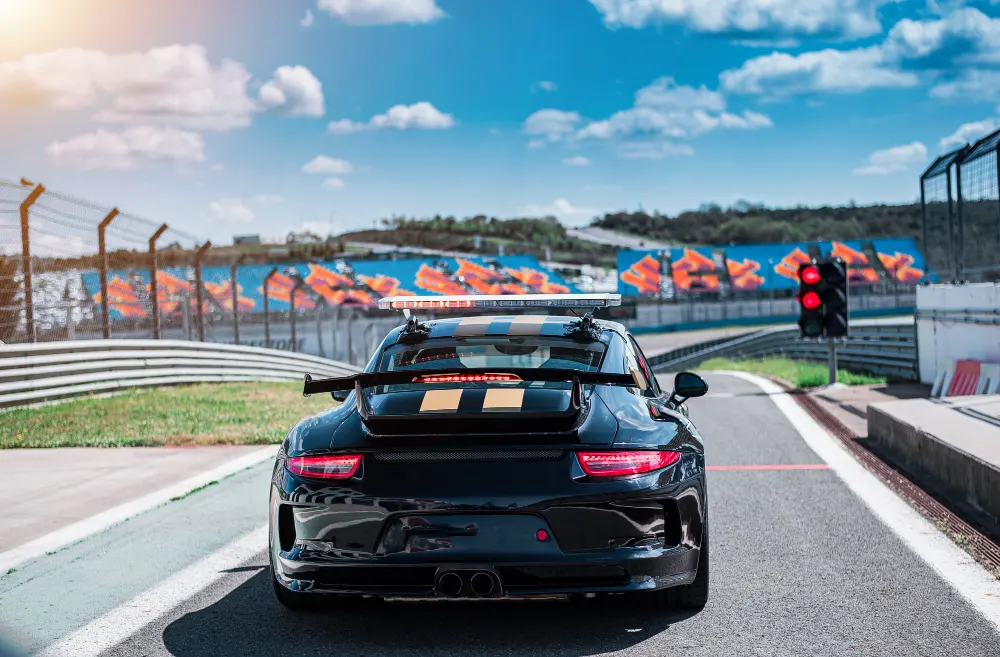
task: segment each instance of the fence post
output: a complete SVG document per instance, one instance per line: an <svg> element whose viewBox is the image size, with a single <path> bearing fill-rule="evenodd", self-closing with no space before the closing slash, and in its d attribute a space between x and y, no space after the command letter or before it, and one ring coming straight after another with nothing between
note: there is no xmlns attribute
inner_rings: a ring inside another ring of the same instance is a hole
<svg viewBox="0 0 1000 657"><path fill-rule="evenodd" d="M150 270L151 284L151 296L153 328L153 339L160 339L160 323L158 297L156 242L168 228L168 224L162 224L149 239Z"/></svg>
<svg viewBox="0 0 1000 657"><path fill-rule="evenodd" d="M964 273L964 208L961 175L961 158L956 164L956 185L958 196L957 202L958 210L958 227L957 236L958 242L957 249L956 266L955 270L956 274L956 282L960 282Z"/></svg>
<svg viewBox="0 0 1000 657"><path fill-rule="evenodd" d="M246 259L247 254L241 254L234 263L230 266L231 282L232 304L234 327L234 334L235 344L240 345L239 312L238 304L239 298L238 285L237 281L238 277L238 270L240 266Z"/></svg>
<svg viewBox="0 0 1000 657"><path fill-rule="evenodd" d="M22 245L22 264L23 290L25 305L26 328L29 341L34 344L37 338L34 320L33 289L33 283L30 247L29 220L29 209L45 191L44 185L38 184L20 205L20 222ZM26 186L32 186L30 182L22 178L21 183Z"/></svg>
<svg viewBox="0 0 1000 657"><path fill-rule="evenodd" d="M955 233L954 216L955 210L953 205L951 165L946 171L947 196L948 200L948 258L949 274L954 274L957 281L957 262L955 252Z"/></svg>
<svg viewBox="0 0 1000 657"><path fill-rule="evenodd" d="M334 306L334 310L332 332L332 353L331 358L334 360L339 360L339 347L338 336L341 311L341 305L338 304Z"/></svg>
<svg viewBox="0 0 1000 657"><path fill-rule="evenodd" d="M274 268L263 278L263 293L265 324L265 347L271 348L270 317L269 312L269 289L270 279L279 272L278 268Z"/></svg>
<svg viewBox="0 0 1000 657"><path fill-rule="evenodd" d="M106 238L105 231L110 224L120 213L117 208L113 208L109 214L102 221L98 227L99 262L100 274L101 312L102 332L104 339L110 339L110 327L108 297L108 263L106 245Z"/></svg>
<svg viewBox="0 0 1000 657"><path fill-rule="evenodd" d="M325 299L321 298L317 304L316 322L319 357L326 358L325 349L323 342L322 324L324 311L327 306Z"/></svg>
<svg viewBox="0 0 1000 657"><path fill-rule="evenodd" d="M203 245L196 250L194 261L196 294L197 314L199 341L206 342L206 336L203 307L202 260L206 252L212 245L211 241L206 241Z"/></svg>
<svg viewBox="0 0 1000 657"><path fill-rule="evenodd" d="M920 180L920 196L922 219L922 242L921 247L929 260L929 249L928 226L926 199L926 194L925 187L926 179L923 175ZM925 262L924 271L925 278L929 279L929 268Z"/></svg>
<svg viewBox="0 0 1000 657"><path fill-rule="evenodd" d="M354 320L355 318L353 308L349 313L346 323L347 327L346 336L347 334L347 363L354 365L353 340L353 336L352 336Z"/></svg>
<svg viewBox="0 0 1000 657"><path fill-rule="evenodd" d="M300 278L295 277L293 286L290 295L290 319L291 341L292 352L297 351L297 334L296 330L297 326L296 321L296 297L298 290L305 284Z"/></svg>

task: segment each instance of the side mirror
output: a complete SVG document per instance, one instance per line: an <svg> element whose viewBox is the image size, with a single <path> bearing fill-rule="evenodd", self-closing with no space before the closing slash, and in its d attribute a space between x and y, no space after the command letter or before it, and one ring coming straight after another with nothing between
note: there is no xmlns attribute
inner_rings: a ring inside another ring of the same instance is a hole
<svg viewBox="0 0 1000 657"><path fill-rule="evenodd" d="M687 399L699 397L706 395L708 391L708 384L704 379L695 373L687 372L681 372L676 375L674 385L674 390L671 396L671 399L677 398L677 403L682 403Z"/></svg>
<svg viewBox="0 0 1000 657"><path fill-rule="evenodd" d="M345 402L351 393L351 390L343 390L341 391L335 391L331 393L332 398L336 401L341 403Z"/></svg>

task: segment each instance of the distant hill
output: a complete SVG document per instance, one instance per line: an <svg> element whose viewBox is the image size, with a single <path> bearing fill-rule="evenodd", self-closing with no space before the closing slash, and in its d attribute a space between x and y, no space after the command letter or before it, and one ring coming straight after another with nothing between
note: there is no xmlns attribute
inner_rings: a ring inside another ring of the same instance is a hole
<svg viewBox="0 0 1000 657"><path fill-rule="evenodd" d="M715 205L706 206L696 211L688 211L672 217L657 213L649 214L644 212L608 214L591 222L596 227L647 237L654 240L684 244L721 246L765 243L867 239L871 238L913 236L920 240L922 216L920 204L776 209L750 204L739 204L725 209Z"/></svg>
<svg viewBox="0 0 1000 657"><path fill-rule="evenodd" d="M764 243L846 240L910 236L921 237L921 209L919 204L777 209L748 203L740 203L728 208L710 205L672 217L656 212L610 213L592 221L593 226L654 241L678 244L719 246ZM357 231L338 236L342 240L475 252L475 234L482 236L479 252L496 254L497 245L504 245L507 253L527 253L543 257L547 246L555 260L614 267L616 247L576 239L553 217L502 220L481 215L464 219L437 216L429 219L395 218L382 220L383 230Z"/></svg>
<svg viewBox="0 0 1000 657"><path fill-rule="evenodd" d="M402 218L398 217L382 220L383 230L354 231L336 237L340 241L371 242L403 247L404 246L496 255L499 246L503 246L507 254L529 254L544 259L548 247L553 261L592 264L598 266L614 267L617 248L578 239L569 235L565 227L555 218L502 219L481 215L463 219L437 216L428 219ZM476 247L476 235L480 236L479 248Z"/></svg>

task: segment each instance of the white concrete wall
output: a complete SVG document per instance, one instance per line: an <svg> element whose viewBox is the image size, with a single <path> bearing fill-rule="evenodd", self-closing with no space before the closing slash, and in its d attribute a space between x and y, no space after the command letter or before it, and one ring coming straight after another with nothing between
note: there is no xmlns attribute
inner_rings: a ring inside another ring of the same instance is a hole
<svg viewBox="0 0 1000 657"><path fill-rule="evenodd" d="M961 317L936 319L920 316L924 313L939 312L971 311L969 317L977 317L987 321L1000 321L1000 316L993 312L1000 308L1000 284L986 283L965 285L936 285L917 287L917 332L920 378L923 383L932 384L939 369L948 361L962 359L971 359L983 362L1000 363L1000 324L987 324L962 322Z"/></svg>

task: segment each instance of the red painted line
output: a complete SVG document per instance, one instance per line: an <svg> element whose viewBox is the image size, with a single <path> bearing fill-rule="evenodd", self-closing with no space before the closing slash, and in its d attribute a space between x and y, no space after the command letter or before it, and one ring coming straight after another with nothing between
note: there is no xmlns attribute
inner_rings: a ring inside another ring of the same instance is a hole
<svg viewBox="0 0 1000 657"><path fill-rule="evenodd" d="M828 464L784 464L782 465L738 465L716 466L707 466L707 470L712 471L760 471L783 470L820 470L829 469Z"/></svg>

